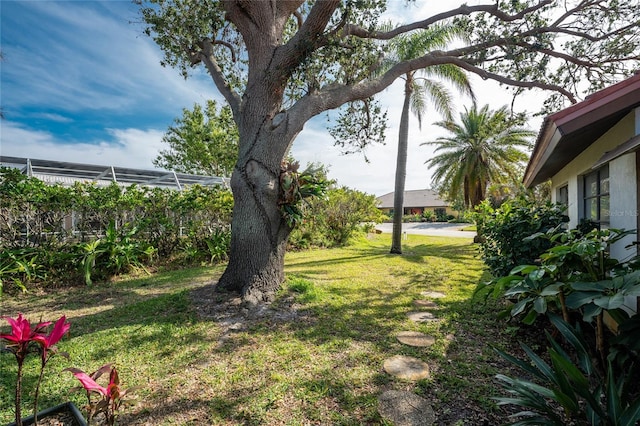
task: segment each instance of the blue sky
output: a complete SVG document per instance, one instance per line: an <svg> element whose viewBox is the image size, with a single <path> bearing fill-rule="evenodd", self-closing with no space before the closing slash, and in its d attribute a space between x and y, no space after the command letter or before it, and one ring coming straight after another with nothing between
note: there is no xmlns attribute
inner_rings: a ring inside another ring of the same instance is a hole
<svg viewBox="0 0 640 426"><path fill-rule="evenodd" d="M194 103L204 104L207 99L222 100L203 68L194 70L190 79L184 80L177 70L160 66L162 53L149 37L143 35L136 8L130 1L1 1L0 6L0 38L4 60L0 65L0 100L6 118L0 124L0 155L153 169L152 160L164 146L161 142L162 135L184 108L191 108ZM370 162L366 163L362 155L341 156L325 129L327 117L323 116L309 122L294 144L293 155L304 164L314 161L330 166L330 176L343 185L377 195L393 191L395 167L395 144L402 97L401 84L397 83L381 94L380 99L388 111L390 120L386 145L369 148L366 153ZM406 189L429 188L431 177L423 162L433 153L419 143L437 138L436 128L426 125L419 131L415 119L410 134L411 141ZM403 1L392 2L392 13L400 21L404 15L418 20L436 12L443 2L425 1L405 9ZM505 91L485 83L478 93L480 102L500 106L510 101ZM428 124L441 118L428 115L424 121ZM489 103L481 95L485 87ZM461 99L459 109L469 102Z"/></svg>

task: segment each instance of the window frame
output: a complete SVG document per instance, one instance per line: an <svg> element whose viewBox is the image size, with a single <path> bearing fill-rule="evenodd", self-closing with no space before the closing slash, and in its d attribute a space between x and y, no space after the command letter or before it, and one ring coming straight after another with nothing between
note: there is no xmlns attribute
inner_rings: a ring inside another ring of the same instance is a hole
<svg viewBox="0 0 640 426"><path fill-rule="evenodd" d="M610 227L610 182L609 165L607 164L582 176L582 219L590 220L597 224L600 229L606 229ZM609 215L605 216L607 220L603 220L602 200L606 198L609 204ZM588 179L597 185L594 194L590 193L590 189L587 184ZM590 205L593 201L597 202L595 210L596 214L595 218L591 216L592 209ZM603 191L603 183L606 178L607 188ZM602 176L606 173L606 177ZM593 179L595 176L595 182Z"/></svg>

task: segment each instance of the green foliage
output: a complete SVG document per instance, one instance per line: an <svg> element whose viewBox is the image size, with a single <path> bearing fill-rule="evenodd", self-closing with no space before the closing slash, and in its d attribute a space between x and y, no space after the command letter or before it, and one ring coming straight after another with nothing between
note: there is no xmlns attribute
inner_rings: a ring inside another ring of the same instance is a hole
<svg viewBox="0 0 640 426"><path fill-rule="evenodd" d="M526 324L531 325L540 314L547 314L548 304L550 299L555 299L562 290L563 284L556 281L553 272L555 271L553 267L545 266L522 265L513 269L509 276L498 279L495 285L494 292L494 296L501 292L503 297L517 301L510 310L510 316L515 317L524 314L522 321Z"/></svg>
<svg viewBox="0 0 640 426"><path fill-rule="evenodd" d="M136 227L120 231L116 230L113 220L107 229L104 237L87 243L80 243L81 255L80 266L86 285L92 285L92 276L97 270L103 279L115 275L129 271L133 268L144 269L144 264L149 263L156 251L154 247L144 242L134 239L137 232Z"/></svg>
<svg viewBox="0 0 640 426"><path fill-rule="evenodd" d="M231 230L228 228L215 228L209 237L205 238L205 242L207 246L210 256L210 262L213 263L217 261L227 260L230 249L231 239Z"/></svg>
<svg viewBox="0 0 640 426"><path fill-rule="evenodd" d="M467 207L475 207L486 198L486 192L490 183L516 182L519 178L522 165L528 159L528 155L521 150L531 148L531 140L536 133L523 127L525 116L513 116L505 106L495 111L490 111L488 104L479 109L475 106L460 113L459 123L451 119L434 123L451 134L423 144L435 146L436 155L426 162L429 168L434 168L433 184L447 194L447 198L452 200L462 192L464 202Z"/></svg>
<svg viewBox="0 0 640 426"><path fill-rule="evenodd" d="M342 108L335 122L336 124L328 129L329 133L333 138L335 142L334 144L340 148L343 154L348 154L360 152L364 152L366 147L376 143L381 144L385 144L385 133L387 126L387 112L382 110L379 101L372 98L363 100L352 102Z"/></svg>
<svg viewBox="0 0 640 426"><path fill-rule="evenodd" d="M329 189L324 197L311 200L304 210L304 220L292 233L289 239L289 244L295 248L305 248L313 246L322 247L330 247L344 245L362 229L366 228L366 223L379 223L383 221L384 216L377 207L375 196L345 187Z"/></svg>
<svg viewBox="0 0 640 426"><path fill-rule="evenodd" d="M90 284L96 279L104 279L134 269L141 269L155 261L170 262L182 247L192 246L196 253L192 261L208 260L219 261L226 259L233 200L230 190L212 187L191 186L179 192L167 189L133 186L123 187L113 183L104 187L89 183L77 183L70 187L46 184L40 180L22 175L19 170L0 168L0 252L0 290L27 290L30 283L35 282L68 285L78 281Z"/></svg>
<svg viewBox="0 0 640 426"><path fill-rule="evenodd" d="M540 265L520 265L511 270L508 276L495 279L478 288L477 292L489 293L496 297L504 297L515 302L510 311L511 317L518 317L524 314L523 323L532 324L538 315L561 311L565 320L569 320L571 313L578 313L586 324L596 323L596 345L604 360L606 353L602 316L605 311L619 324L629 316L622 308L626 298L640 295L640 274L635 259L623 263L610 257L610 246L631 234L631 232L612 229L599 230L595 229L584 234L579 230L571 230L556 232L552 229L546 233L538 233L524 239L525 243L541 239L553 245L540 255Z"/></svg>
<svg viewBox="0 0 640 426"><path fill-rule="evenodd" d="M550 400L560 405L571 420L580 419L594 425L632 425L640 418L640 399L631 402L628 380L636 374L640 363L637 341L640 335L637 319L630 317L623 307L626 298L640 296L640 274L636 258L622 263L610 256L610 246L634 232L612 229L584 231L579 229L556 232L552 230L530 236L525 241L546 240L553 246L540 255L541 265L522 265L514 268L508 276L493 281L481 291L491 290L495 296L502 296L514 302L510 312L511 317L523 317L522 322L532 324L539 315L546 315L572 346L580 363L580 370L571 364L571 357L564 352L556 342L549 338L553 348L548 351L553 367L548 366L529 349L524 348L537 370L528 364L503 355L541 380L550 381L551 387L541 387L524 380L501 377L507 388L515 397L502 399L502 403L511 403L532 409L533 413L520 412L534 423L514 423L519 424L566 424L556 407L549 405ZM591 345L566 323L574 319L583 321L580 329L595 331L595 341ZM606 337L607 331L603 321L605 312L618 326L618 335L609 341ZM591 357L601 361L592 365ZM558 311L562 313L564 320L557 318ZM591 352L592 347L599 356L595 357Z"/></svg>
<svg viewBox="0 0 640 426"><path fill-rule="evenodd" d="M0 297L2 294L5 283L11 282L18 289L23 292L27 291L27 285L29 281L43 277L44 273L41 265L38 259L39 254L38 251L32 248L14 248L0 251Z"/></svg>
<svg viewBox="0 0 640 426"><path fill-rule="evenodd" d="M483 202L476 210L474 218L481 241L479 246L481 257L494 277L501 277L509 274L512 269L518 265L528 265L535 264L541 254L553 245L550 241L543 239L526 239L533 234L544 233L555 228L568 221L562 206L549 203L538 204L523 196L506 202L496 209L492 208L488 202Z"/></svg>
<svg viewBox="0 0 640 426"><path fill-rule="evenodd" d="M426 220L424 221L432 222L436 221L438 218L434 211L428 210L424 210L422 214L422 219Z"/></svg>
<svg viewBox="0 0 640 426"><path fill-rule="evenodd" d="M326 170L321 166L309 164L304 171L299 172L299 163L294 161L286 161L282 163L279 180L281 193L280 194L278 203L282 214L289 227L293 228L303 220L303 202L308 203L310 199L323 196L330 184L326 176Z"/></svg>
<svg viewBox="0 0 640 426"><path fill-rule="evenodd" d="M178 172L230 177L236 162L238 154L238 130L228 105L218 108L216 102L209 100L204 112L200 105L195 104L193 110L183 109L183 116L176 119L174 125L169 128L161 140L170 147L166 150L162 150L152 163L158 167Z"/></svg>
<svg viewBox="0 0 640 426"><path fill-rule="evenodd" d="M471 35L471 44L482 43L492 43L503 38L511 41L500 47L494 46L477 51L473 56L480 61L486 61L488 71L500 74L507 72L517 79L530 81L534 80L552 84L559 84L574 94L581 93L580 86L588 80L591 84L590 92L603 88L613 83L612 76L626 67L625 61L609 62L608 58L624 56L637 49L635 42L628 39L632 34L617 33L609 33L617 23L637 21L626 14L637 12L637 6L631 2L622 2L614 0L570 4L561 22L554 22L554 26L572 26L572 34L588 34L592 37L563 38L559 32L528 31L533 27L544 27L556 19L557 3L546 3L533 13L527 15L527 26L516 29L512 27L512 23L503 21L500 17L481 14L458 19ZM593 74L571 60L556 62L553 57L545 54L552 50L560 51L574 57L591 56L599 64L600 70ZM506 13L522 13L535 2L518 0L500 3ZM545 110L551 112L558 111L563 105L563 94L553 92L545 102ZM516 94L522 92L522 88L511 88Z"/></svg>
<svg viewBox="0 0 640 426"><path fill-rule="evenodd" d="M640 398L634 398L628 391L627 383L634 377L616 372L609 361L604 375L600 372L593 363L586 343L579 332L556 315L549 318L576 355L577 364L573 362L571 357L556 340L547 333L549 344L548 353L550 365L525 344L521 345L529 359L524 361L496 349L501 356L520 368L535 380L514 378L500 374L496 376L510 396L495 398L500 405L516 405L524 409L511 417L523 418L510 424L515 425L523 425L527 424L563 426L571 422L579 422L578 424L617 426L634 426L640 419Z"/></svg>

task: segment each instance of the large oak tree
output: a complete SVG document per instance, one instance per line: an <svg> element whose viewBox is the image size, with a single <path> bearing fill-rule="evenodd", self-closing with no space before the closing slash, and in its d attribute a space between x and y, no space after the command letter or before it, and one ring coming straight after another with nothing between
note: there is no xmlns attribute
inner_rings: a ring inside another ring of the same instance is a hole
<svg viewBox="0 0 640 426"><path fill-rule="evenodd" d="M238 159L231 180L235 203L233 217L230 262L218 284L220 288L240 292L247 301L257 303L270 300L284 279L284 257L286 241L291 229L283 218L279 180L281 165L295 138L309 119L325 111L369 99L411 71L446 64L456 65L479 76L518 88L543 88L574 102L586 80L599 87L615 81L638 65L639 22L638 1L594 0L507 0L472 6L462 5L420 21L397 26L391 30L380 30L380 18L387 2L383 0L139 0L147 31L165 52L164 64L179 68L186 76L191 67L204 65L217 88L230 105L239 131ZM469 41L454 48L430 51L413 58L405 58L380 75L379 71L389 40L436 24L460 25L467 34ZM367 118L359 121L364 127L371 124L366 101L359 110ZM318 150L326 142L318 140Z"/></svg>

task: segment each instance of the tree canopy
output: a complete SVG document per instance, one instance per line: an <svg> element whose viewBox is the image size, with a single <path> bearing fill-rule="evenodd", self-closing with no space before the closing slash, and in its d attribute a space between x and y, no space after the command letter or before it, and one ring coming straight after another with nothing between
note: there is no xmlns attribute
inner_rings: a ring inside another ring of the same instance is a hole
<svg viewBox="0 0 640 426"><path fill-rule="evenodd" d="M161 151L153 162L155 166L178 172L217 176L229 177L237 160L238 131L229 106L218 108L216 102L209 100L204 111L200 105L195 104L192 110L184 108L182 117L175 120L174 125L169 127L162 140L165 143L169 145L169 149Z"/></svg>
<svg viewBox="0 0 640 426"><path fill-rule="evenodd" d="M390 29L381 23L387 2L383 0L281 0L261 1L239 0L137 0L148 33L164 51L163 64L176 67L186 76L192 67L204 65L217 88L229 104L239 131L239 153L230 184L234 194L233 232L229 265L218 283L220 288L242 292L244 299L252 302L269 301L284 279L284 251L291 228L278 209L280 166L296 137L309 119L325 111L357 104L364 118L355 124L370 125L368 99L388 87L399 77L415 70L448 64L519 89L538 87L552 91L549 107L564 98L574 102L585 89L602 87L629 74L639 66L640 30L637 1L599 0L514 0L475 5L461 5L416 22L402 23ZM421 29L427 29L436 24L458 25L466 34L467 41L450 47L418 53L416 57L400 59L384 72L380 72L391 39Z"/></svg>

